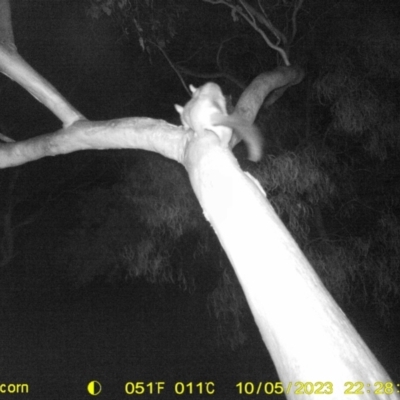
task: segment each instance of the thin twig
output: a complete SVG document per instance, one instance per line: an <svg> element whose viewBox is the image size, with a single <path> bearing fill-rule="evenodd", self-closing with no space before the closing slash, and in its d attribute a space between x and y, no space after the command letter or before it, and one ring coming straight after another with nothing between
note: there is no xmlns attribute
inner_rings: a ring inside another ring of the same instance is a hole
<svg viewBox="0 0 400 400"><path fill-rule="evenodd" d="M172 68L175 72L180 80L183 86L189 95L191 95L191 92L188 87L180 72L175 66L173 62L171 60L168 55L162 48L162 47L157 44L153 42L149 41L152 44L159 49L159 50L163 55Z"/></svg>
<svg viewBox="0 0 400 400"><path fill-rule="evenodd" d="M305 0L298 0L295 5L292 16L292 31L291 42L292 42L297 32L297 15L304 1Z"/></svg>
<svg viewBox="0 0 400 400"><path fill-rule="evenodd" d="M14 140L11 138L10 138L7 136L1 133L0 134L0 140L1 140L7 143L12 143L16 141Z"/></svg>
<svg viewBox="0 0 400 400"><path fill-rule="evenodd" d="M244 12L237 6L227 2L226 0L203 0L203 1L214 5L217 4L222 4L232 9L233 12L238 14L242 16L256 32L258 32L270 48L271 48L278 52L281 56L286 66L290 66L290 64L286 51L282 48L272 42L265 33L258 25L256 21L254 16L256 12L250 5L243 0L239 0L240 2L247 12L247 13ZM269 30L276 36L274 30L278 31L271 23L260 14L260 18L264 19L264 23Z"/></svg>

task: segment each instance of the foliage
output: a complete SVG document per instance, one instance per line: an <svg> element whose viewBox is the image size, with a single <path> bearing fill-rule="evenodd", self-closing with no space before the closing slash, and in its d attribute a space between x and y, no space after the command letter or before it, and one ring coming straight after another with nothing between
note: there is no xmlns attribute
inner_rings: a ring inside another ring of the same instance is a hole
<svg viewBox="0 0 400 400"><path fill-rule="evenodd" d="M111 281L124 278L126 265L121 255L125 247L129 245L134 239L137 226L137 219L127 203L119 198L116 191L105 188L96 188L83 193L79 197L77 221L74 228L70 229L61 242L60 247L60 257L70 278L78 286L88 284L99 277Z"/></svg>
<svg viewBox="0 0 400 400"><path fill-rule="evenodd" d="M97 20L103 14L113 17L116 22L122 29L126 33L130 33L131 29L138 37L138 40L142 50L151 53L154 44L161 48L165 48L166 46L176 34L177 26L177 21L181 14L186 13L186 7L172 0L90 0L89 6L87 10L88 15Z"/></svg>
<svg viewBox="0 0 400 400"><path fill-rule="evenodd" d="M324 56L312 85L312 98L324 117L316 120L315 135L311 137L318 149L329 149L330 157L325 169L335 189L328 208L321 208L324 224L323 235L311 235L304 244L306 253L332 293L343 303L360 303L372 305L386 323L390 308L398 302L400 283L398 269L399 255L397 251L399 206L397 189L390 182L396 181L396 173L388 166L398 164L399 135L400 123L398 115L399 68L395 66L398 59L399 33L392 17L377 6L360 15L356 1L349 5L338 5L329 10L325 19L326 23L320 32L325 31L324 42L317 45ZM321 159L320 150L317 150L317 159ZM344 20L344 12L348 17Z"/></svg>
<svg viewBox="0 0 400 400"><path fill-rule="evenodd" d="M81 193L75 207L78 212L71 212L75 217L69 230L58 245L58 257L53 261L55 265L62 264L67 275L77 287L90 284L94 281L102 281L115 282L134 279L143 279L154 284L177 284L180 289L204 294L208 299L209 309L219 320L217 335L220 344L229 342L232 347L243 342L245 335L241 321L243 310L244 298L234 274L217 240L204 219L199 206L188 181L187 174L180 165L156 155L147 156L129 171L124 181L111 187L94 188Z"/></svg>
<svg viewBox="0 0 400 400"><path fill-rule="evenodd" d="M145 222L152 232L156 230L164 231L169 231L174 238L179 238L183 233L200 226L202 219L197 201L192 190L185 170L180 166L169 160L151 156L144 159L134 170L132 169L126 179L127 184L123 194L137 207L142 222Z"/></svg>
<svg viewBox="0 0 400 400"><path fill-rule="evenodd" d="M209 306L209 310L214 312L215 316L220 322L217 328L217 336L219 343L229 342L232 349L244 343L247 336L242 322L245 305L245 298L237 278L232 272L231 268L225 267L219 280L218 285L208 296Z"/></svg>
<svg viewBox="0 0 400 400"><path fill-rule="evenodd" d="M187 286L184 278L180 279L181 273L175 274L169 270L170 258L174 256L173 250L188 232L207 226L204 222L197 202L191 190L184 170L176 164L157 156L156 159L147 158L135 168L131 170L125 181L111 187L95 188L82 192L76 205L75 222L66 237L63 246L65 254L63 258L70 267L72 275L81 283L86 283L98 276L108 276L112 279L130 276L134 277L143 276L153 282L161 282L182 281L183 285ZM196 251L200 256L205 250L204 245L199 245Z"/></svg>
<svg viewBox="0 0 400 400"><path fill-rule="evenodd" d="M294 152L287 152L278 156L266 156L261 167L254 171L254 174L264 187L273 206L297 240L303 243L309 236L314 217L314 208L324 205L330 205L335 194L335 186L324 168L323 162L329 157L322 157L314 146L310 145Z"/></svg>
<svg viewBox="0 0 400 400"><path fill-rule="evenodd" d="M352 237L329 242L321 242L311 243L306 251L308 257L321 276L331 293L335 295L341 303L354 304L368 304L372 305L385 324L390 324L390 316L391 308L397 304L400 293L400 271L398 267L400 231L399 224L395 215L383 215L379 220L375 231L370 231L363 237Z"/></svg>

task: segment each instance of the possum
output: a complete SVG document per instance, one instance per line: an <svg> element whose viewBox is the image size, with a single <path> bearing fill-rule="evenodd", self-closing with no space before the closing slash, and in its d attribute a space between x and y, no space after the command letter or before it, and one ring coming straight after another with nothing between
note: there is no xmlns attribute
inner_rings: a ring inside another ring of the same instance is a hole
<svg viewBox="0 0 400 400"><path fill-rule="evenodd" d="M262 156L263 146L262 136L257 127L247 121L242 117L234 113L229 115L226 108L226 100L218 84L210 82L196 89L194 86L190 85L190 89L193 94L191 100L183 107L179 105L174 105L180 115L183 126L187 129L191 129L199 133L205 133L206 130L214 132L220 139L223 145L228 146L232 135L232 129L234 134L246 143L250 161L260 161Z"/></svg>

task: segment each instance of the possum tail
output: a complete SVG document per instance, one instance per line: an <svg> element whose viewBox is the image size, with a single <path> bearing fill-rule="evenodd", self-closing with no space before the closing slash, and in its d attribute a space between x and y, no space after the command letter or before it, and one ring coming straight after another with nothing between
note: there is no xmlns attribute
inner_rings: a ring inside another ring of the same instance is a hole
<svg viewBox="0 0 400 400"><path fill-rule="evenodd" d="M264 140L258 128L253 124L248 123L245 119L235 115L229 115L217 114L213 119L213 125L218 126L225 126L233 129L233 135L237 137L230 142L236 144L242 140L243 140L247 148L249 160L256 162L261 160L263 154Z"/></svg>

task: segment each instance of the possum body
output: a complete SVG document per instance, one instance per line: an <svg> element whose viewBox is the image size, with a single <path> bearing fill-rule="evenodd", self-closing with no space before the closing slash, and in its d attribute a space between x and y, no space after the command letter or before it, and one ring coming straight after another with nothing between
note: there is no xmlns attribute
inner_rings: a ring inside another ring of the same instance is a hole
<svg viewBox="0 0 400 400"><path fill-rule="evenodd" d="M197 89L190 84L190 90L193 92L191 100L183 107L178 105L174 105L181 117L181 121L184 127L199 133L205 133L206 130L214 132L220 139L223 145L228 146L232 135L232 130L240 139L244 141L248 150L250 161L259 161L262 155L263 141L258 128L246 121L243 117L234 114L228 115L226 107L226 101L221 89L217 84L210 82Z"/></svg>
<svg viewBox="0 0 400 400"><path fill-rule="evenodd" d="M203 133L207 130L214 132L220 139L223 144L227 146L231 137L232 132L231 129L222 124L214 124L223 118L228 116L226 109L226 101L219 86L214 83L208 83L197 89L194 86L190 85L190 90L193 92L191 100L183 107L178 105L175 105L176 110L180 113L182 123L185 128L189 128L199 133Z"/></svg>

